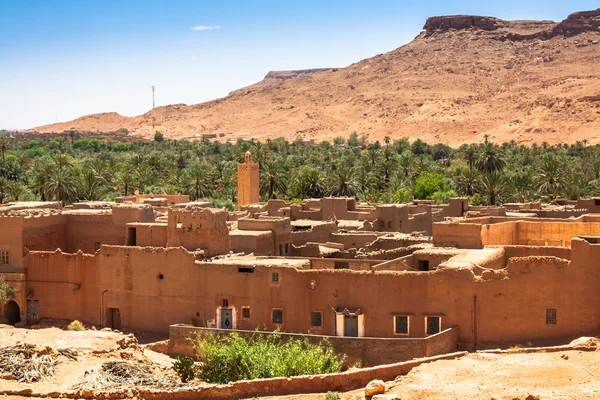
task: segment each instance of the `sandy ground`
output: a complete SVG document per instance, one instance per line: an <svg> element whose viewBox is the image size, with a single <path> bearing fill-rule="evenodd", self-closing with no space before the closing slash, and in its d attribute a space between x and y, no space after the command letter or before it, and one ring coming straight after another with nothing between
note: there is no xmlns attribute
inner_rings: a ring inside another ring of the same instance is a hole
<svg viewBox="0 0 600 400"><path fill-rule="evenodd" d="M399 377L395 381L386 383L388 393L397 394L402 400L449 399L493 399L500 400L525 399L530 395L545 399L600 399L600 351L561 351L524 354L518 353L497 354L487 353L472 353L460 359L440 361L422 365L412 370L408 375ZM54 328L31 330L0 326L0 347L22 342L57 348L67 347L78 351L78 361L72 361L63 356L59 358L61 362L57 367L55 376L42 382L24 384L9 380L0 380L0 389L17 389L30 388L37 392L69 390L73 385L81 381L85 372L108 360L135 359L145 363L153 363L168 374L173 360L168 356L145 349L134 348L116 349L117 341L127 336L121 333L97 331L72 332ZM325 399L325 393L262 398L291 400L302 399ZM362 389L340 394L340 398L347 400L359 400L364 398Z"/></svg>

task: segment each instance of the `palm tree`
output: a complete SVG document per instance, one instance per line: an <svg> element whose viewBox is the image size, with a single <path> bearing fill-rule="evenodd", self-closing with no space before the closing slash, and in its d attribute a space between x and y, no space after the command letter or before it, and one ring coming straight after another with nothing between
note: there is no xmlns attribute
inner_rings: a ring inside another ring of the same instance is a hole
<svg viewBox="0 0 600 400"><path fill-rule="evenodd" d="M399 157L398 166L404 175L405 178L408 178L413 168L413 157L411 153L407 152L405 152Z"/></svg>
<svg viewBox="0 0 600 400"><path fill-rule="evenodd" d="M53 168L50 170L50 174L44 184L44 191L48 199L53 199L64 204L73 201L76 197L76 189L77 183L74 171L70 168L62 167L64 168Z"/></svg>
<svg viewBox="0 0 600 400"><path fill-rule="evenodd" d="M473 144L469 144L471 145L465 146L465 147L462 154L469 167L470 171L474 166L477 158L478 152L477 147Z"/></svg>
<svg viewBox="0 0 600 400"><path fill-rule="evenodd" d="M461 169L455 177L454 180L456 190L460 195L471 196L475 193L479 180L479 174L476 170L472 169L468 169L464 170Z"/></svg>
<svg viewBox="0 0 600 400"><path fill-rule="evenodd" d="M280 164L272 161L266 163L260 173L260 188L261 194L266 195L270 198L272 198L274 193L284 194L287 189L286 178L284 171Z"/></svg>
<svg viewBox="0 0 600 400"><path fill-rule="evenodd" d="M321 198L325 193L325 185L323 173L318 168L310 166L306 166L301 169L296 177L296 185L301 196L305 198Z"/></svg>
<svg viewBox="0 0 600 400"><path fill-rule="evenodd" d="M538 190L542 193L549 196L552 200L557 197L564 183L565 163L562 159L554 153L549 152L542 155L540 159L541 163L538 168L537 180L538 182Z"/></svg>
<svg viewBox="0 0 600 400"><path fill-rule="evenodd" d="M333 174L332 179L333 186L331 192L332 196L355 196L358 190L357 185L354 179L354 168L346 166L341 166L336 169Z"/></svg>
<svg viewBox="0 0 600 400"><path fill-rule="evenodd" d="M187 166L184 170L184 181L183 183L184 189L191 197L193 201L204 197L210 197L213 186L213 182L208 164L197 161Z"/></svg>
<svg viewBox="0 0 600 400"><path fill-rule="evenodd" d="M585 197L589 192L589 181L580 173L572 173L567 176L564 182L564 187L563 192L564 196L571 200L577 200L582 197Z"/></svg>
<svg viewBox="0 0 600 400"><path fill-rule="evenodd" d="M492 143L486 141L480 148L477 154L474 164L480 172L487 173L495 172L501 170L505 167L506 163L501 156L500 152L498 147Z"/></svg>
<svg viewBox="0 0 600 400"><path fill-rule="evenodd" d="M2 157L2 161L5 162L5 153L10 149L10 145L7 139L3 138L0 138L0 152Z"/></svg>
<svg viewBox="0 0 600 400"><path fill-rule="evenodd" d="M491 172L483 174L479 182L479 187L478 191L484 196L487 197L489 205L495 205L498 200L500 195L505 192L506 185L506 181L504 175L499 172Z"/></svg>

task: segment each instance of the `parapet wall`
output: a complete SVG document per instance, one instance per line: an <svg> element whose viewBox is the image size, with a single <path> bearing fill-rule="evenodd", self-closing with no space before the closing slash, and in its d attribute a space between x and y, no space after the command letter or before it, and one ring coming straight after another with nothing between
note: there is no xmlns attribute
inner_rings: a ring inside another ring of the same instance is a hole
<svg viewBox="0 0 600 400"><path fill-rule="evenodd" d="M424 338L358 338L331 336L297 334L293 333L280 333L236 330L235 332L243 336L267 336L278 335L283 342L291 340L305 339L313 344L317 344L325 340L330 344L336 353L346 355L345 364L349 366L358 364L364 367L368 367L405 361L417 358L426 357L449 353L456 350L458 337L458 328L452 327L437 334ZM170 325L169 330L169 356L183 355L194 356L194 351L191 339L203 334L226 335L230 334L232 330L205 328L180 325Z"/></svg>

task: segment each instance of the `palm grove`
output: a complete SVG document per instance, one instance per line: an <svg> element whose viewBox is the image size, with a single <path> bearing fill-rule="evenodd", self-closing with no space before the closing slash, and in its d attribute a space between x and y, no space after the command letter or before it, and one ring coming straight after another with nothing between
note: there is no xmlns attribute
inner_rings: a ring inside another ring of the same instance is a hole
<svg viewBox="0 0 600 400"><path fill-rule="evenodd" d="M381 142L369 143L364 135L353 133L346 138L338 137L315 146L306 146L300 138L292 143L280 138L262 143L239 140L235 143L207 141L173 141L160 139L150 142L124 142L112 143L95 139L57 136L51 139L16 142L7 135L0 137L0 202L32 200L56 200L67 204L80 200L111 200L138 190L142 193L188 193L193 200L210 198L213 206L234 209L237 198L236 164L243 161L245 151L252 151L254 161L260 164L260 192L263 200L274 197L290 200L328 196L355 196L361 201L388 203L401 203L416 199L430 199L444 204L453 196L468 196L472 205L547 200L562 197L571 199L600 194L600 147L588 145L585 141L569 145L549 146L545 144L528 147L511 143L495 144L487 139L481 144L463 145L457 149L441 144L430 145L420 140L409 142L406 138L392 141L388 136Z"/></svg>

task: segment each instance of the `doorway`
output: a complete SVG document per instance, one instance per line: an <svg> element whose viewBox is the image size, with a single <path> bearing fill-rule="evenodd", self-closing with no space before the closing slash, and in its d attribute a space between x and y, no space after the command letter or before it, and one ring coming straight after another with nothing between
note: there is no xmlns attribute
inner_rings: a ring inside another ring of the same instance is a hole
<svg viewBox="0 0 600 400"><path fill-rule="evenodd" d="M121 323L120 312L119 308L110 308L108 309L107 318L107 325L112 329L120 330L121 328Z"/></svg>
<svg viewBox="0 0 600 400"><path fill-rule="evenodd" d="M358 337L358 317L356 316L344 316L344 336L347 337Z"/></svg>
<svg viewBox="0 0 600 400"><path fill-rule="evenodd" d="M221 308L220 315L220 329L233 329L232 310L233 309L227 308Z"/></svg>
<svg viewBox="0 0 600 400"><path fill-rule="evenodd" d="M39 305L38 300L27 300L27 323L30 325L34 325L38 323L39 321Z"/></svg>
<svg viewBox="0 0 600 400"><path fill-rule="evenodd" d="M4 314L6 323L10 325L14 325L21 321L20 316L20 307L15 301L11 300L5 304L4 309Z"/></svg>

